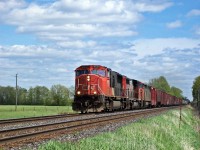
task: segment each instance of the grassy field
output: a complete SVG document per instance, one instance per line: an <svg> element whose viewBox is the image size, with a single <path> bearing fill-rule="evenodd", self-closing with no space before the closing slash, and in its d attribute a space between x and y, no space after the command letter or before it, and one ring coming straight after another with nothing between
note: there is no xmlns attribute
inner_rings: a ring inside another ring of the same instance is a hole
<svg viewBox="0 0 200 150"><path fill-rule="evenodd" d="M21 105L17 107L17 111L15 111L15 106L13 105L0 105L0 119L18 118L31 117L38 116L55 115L65 113L69 113L73 112L71 106L25 106Z"/></svg>
<svg viewBox="0 0 200 150"><path fill-rule="evenodd" d="M200 120L192 114L192 108L188 107L183 109L182 114L182 120L179 129L179 119L180 117L179 110L173 110L165 114L151 118L147 119L143 119L137 122L124 127L120 128L114 132L103 133L96 136L80 140L79 142L73 143L70 142L62 143L54 141L51 141L45 145L40 146L39 150L49 150L47 149L56 150L61 150L65 149L72 150L128 150L200 150Z"/></svg>

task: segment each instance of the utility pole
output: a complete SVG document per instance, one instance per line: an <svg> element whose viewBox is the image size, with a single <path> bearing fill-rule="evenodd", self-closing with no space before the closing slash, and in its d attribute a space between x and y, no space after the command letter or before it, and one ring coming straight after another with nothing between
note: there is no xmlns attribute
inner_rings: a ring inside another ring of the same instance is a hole
<svg viewBox="0 0 200 150"><path fill-rule="evenodd" d="M15 112L17 110L17 106L18 94L17 82L17 78L18 74L16 74L16 99Z"/></svg>

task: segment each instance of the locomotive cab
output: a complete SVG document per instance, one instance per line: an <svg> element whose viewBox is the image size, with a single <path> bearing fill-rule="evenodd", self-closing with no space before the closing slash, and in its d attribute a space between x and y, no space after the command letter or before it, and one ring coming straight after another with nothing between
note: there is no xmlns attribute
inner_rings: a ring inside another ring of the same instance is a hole
<svg viewBox="0 0 200 150"><path fill-rule="evenodd" d="M80 110L81 110L82 113L85 112L89 111L91 109L97 111L97 109L101 108L104 102L104 98L107 92L108 87L109 83L108 85L107 83L109 79L108 77L109 75L109 69L103 66L97 65L89 65L85 66L82 66L78 67L75 71L76 76L75 83L75 93L73 105L73 110L77 111Z"/></svg>

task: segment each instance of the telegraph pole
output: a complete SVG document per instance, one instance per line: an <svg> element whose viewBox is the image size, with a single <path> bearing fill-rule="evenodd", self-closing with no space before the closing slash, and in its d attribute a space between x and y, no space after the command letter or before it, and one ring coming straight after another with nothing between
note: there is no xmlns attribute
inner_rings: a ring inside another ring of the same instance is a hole
<svg viewBox="0 0 200 150"><path fill-rule="evenodd" d="M15 112L17 110L17 106L18 94L17 82L17 78L18 74L16 74L16 99Z"/></svg>

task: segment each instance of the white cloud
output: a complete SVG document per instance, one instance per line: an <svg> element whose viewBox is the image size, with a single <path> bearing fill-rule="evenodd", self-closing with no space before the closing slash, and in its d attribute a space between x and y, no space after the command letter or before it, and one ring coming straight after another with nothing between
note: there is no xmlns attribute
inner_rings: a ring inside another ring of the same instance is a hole
<svg viewBox="0 0 200 150"><path fill-rule="evenodd" d="M22 0L6 0L4 1L0 1L0 23L2 22L4 23L7 18L7 14L11 11L15 9L23 9L26 5L24 1Z"/></svg>
<svg viewBox="0 0 200 150"><path fill-rule="evenodd" d="M81 41L62 41L64 42L59 42L57 43L58 45L66 48L66 47L70 48L74 47L72 48L85 48L88 47L86 48L95 47L96 46L96 42L94 41L89 41L85 42Z"/></svg>
<svg viewBox="0 0 200 150"><path fill-rule="evenodd" d="M152 1L139 1L135 3L134 4L134 8L140 12L160 12L173 5L173 3L171 2L155 1L154 2Z"/></svg>
<svg viewBox="0 0 200 150"><path fill-rule="evenodd" d="M137 22L141 21L142 15L135 11L133 11L127 7L125 1L92 1L88 0L83 2L82 0L74 1L66 0L68 1L57 1L49 5L38 5L33 3L28 5L24 8L18 8L10 10L8 13L2 14L5 23L14 25L18 27L18 32L32 32L41 35L46 32L47 34L52 32L55 34L64 33L68 36L72 35L76 37L77 36L86 36L90 35L95 36L129 36L134 34L134 31L131 31L128 26L125 26L125 24L137 23ZM110 26L110 24L115 24L114 31ZM96 33L100 28L100 31L97 35ZM105 31L108 33L105 35Z"/></svg>
<svg viewBox="0 0 200 150"><path fill-rule="evenodd" d="M195 34L200 35L200 26L195 29Z"/></svg>
<svg viewBox="0 0 200 150"><path fill-rule="evenodd" d="M188 17L193 16L200 16L200 9L194 9L189 12L187 14Z"/></svg>
<svg viewBox="0 0 200 150"><path fill-rule="evenodd" d="M4 13L16 8L23 8L25 6L25 2L22 0L10 0L6 1L0 1L0 12L3 13Z"/></svg>
<svg viewBox="0 0 200 150"><path fill-rule="evenodd" d="M21 79L19 83L25 87L34 86L38 84L49 85L59 83L67 85L74 84L74 69L80 65L87 64L100 64L108 67L131 78L138 79L145 82L152 78L162 75L166 76L174 86L183 87L185 92L189 91L188 86L191 90L192 79L199 73L198 67L200 62L200 39L182 38L164 38L144 39L132 40L128 38L138 34L136 29L138 25L144 18L143 13L154 13L163 11L174 4L167 0L129 0L125 1L121 0L117 1L109 0L76 0L61 0L48 2L48 4L30 3L20 0L0 1L0 22L10 25L14 25L17 29L17 33L32 33L50 43L49 45L20 45L0 46L0 69L0 74L10 75L10 77L1 80L0 85L16 83L12 76L18 72ZM168 27L173 28L182 27L182 22L178 20L174 22L168 23ZM189 13L189 16L198 15L198 10L194 10ZM196 34L200 34L197 28ZM129 43L124 40L129 39ZM110 37L114 37L112 40Z"/></svg>
<svg viewBox="0 0 200 150"><path fill-rule="evenodd" d="M129 74L135 77L134 78L147 82L151 79L162 75L166 77L170 84L170 85L178 87L182 89L183 90L183 94L189 98L192 99L191 93L191 89L193 81L196 76L199 76L199 70L197 69L200 64L200 48L191 48L185 49L170 48L162 53L155 55L144 56L142 59L134 61L133 65L129 67L133 70L135 69L136 71L135 73Z"/></svg>
<svg viewBox="0 0 200 150"><path fill-rule="evenodd" d="M168 23L167 24L166 26L169 28L177 28L182 26L182 22L180 20L176 20L176 21Z"/></svg>
<svg viewBox="0 0 200 150"><path fill-rule="evenodd" d="M20 0L18 5L17 0L12 0L9 2L7 1L1 2L2 6L6 6L7 11L1 11L0 9L1 14L0 21L7 24L13 25L17 27L17 31L21 33L33 33L42 39L47 40L59 41L63 39L65 40L73 38L77 41L81 38L90 37L90 38L105 37L118 37L133 36L138 34L136 30L137 24L143 20L143 12L158 12L162 11L166 9L173 4L166 0L159 1L161 0L149 1L150 0L134 1L129 0L125 1L121 0L117 1L109 0L99 0L95 1L91 0L79 0L75 1L71 0L61 0L50 2L47 4L25 3L24 1Z"/></svg>
<svg viewBox="0 0 200 150"><path fill-rule="evenodd" d="M200 39L181 38L156 38L154 39L142 39L136 40L132 42L133 44L132 48L134 49L137 54L138 54L139 58L143 58L145 56L151 55L155 55L163 53L164 50L171 49L190 49L200 47L199 45L200 43Z"/></svg>
<svg viewBox="0 0 200 150"><path fill-rule="evenodd" d="M84 43L80 41L74 41L81 49L77 48L72 49L67 47L63 49L62 47L56 46L40 46L32 45L28 46L22 45L4 46L0 46L0 73L2 78L0 84L5 85L14 83L13 75L15 75L17 71L20 77L19 84L20 85L27 87L38 85L43 85L50 86L53 84L61 83L69 86L74 84L74 69L80 65L87 64L100 64L108 67L131 78L137 79L146 82L153 78L163 75L169 80L171 85L179 87L183 89L187 96L191 98L191 93L188 93L188 88L191 89L192 81L195 76L199 74L199 70L197 69L200 63L200 48L199 46L200 40L198 39L180 38L159 38L155 39L142 39L133 41L134 46L128 45L107 45L96 43L92 41ZM67 46L74 44L69 42ZM5 78L1 75L6 75Z"/></svg>

